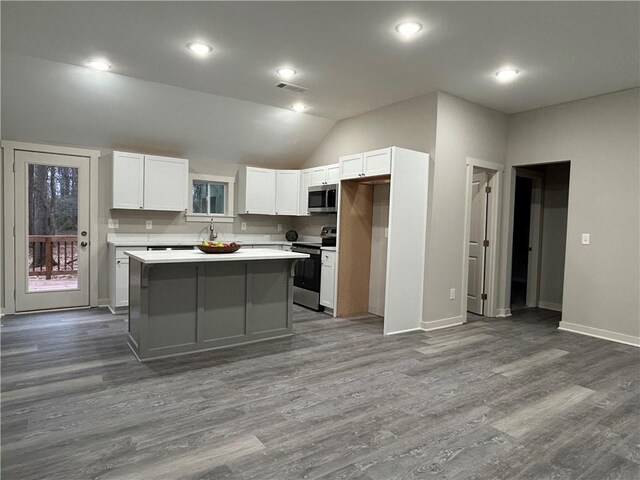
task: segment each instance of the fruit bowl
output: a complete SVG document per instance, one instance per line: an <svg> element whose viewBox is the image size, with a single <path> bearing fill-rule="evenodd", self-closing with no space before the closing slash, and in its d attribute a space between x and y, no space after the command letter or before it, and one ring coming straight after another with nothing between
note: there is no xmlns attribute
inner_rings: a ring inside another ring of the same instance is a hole
<svg viewBox="0 0 640 480"><path fill-rule="evenodd" d="M235 252L241 248L241 245L233 243L231 244L226 244L222 246L217 246L207 245L201 244L197 245L197 248L204 253L209 254L218 254L231 253Z"/></svg>

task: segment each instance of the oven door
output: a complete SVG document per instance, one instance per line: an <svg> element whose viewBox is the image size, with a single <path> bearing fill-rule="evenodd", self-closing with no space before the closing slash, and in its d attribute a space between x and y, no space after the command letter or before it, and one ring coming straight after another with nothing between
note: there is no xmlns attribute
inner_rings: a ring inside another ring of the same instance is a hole
<svg viewBox="0 0 640 480"><path fill-rule="evenodd" d="M301 251L293 247L291 252L309 253L310 257L306 259L298 261L295 268L294 286L297 287L319 293L320 289L321 259L320 251L318 248L317 253L312 253L308 250Z"/></svg>

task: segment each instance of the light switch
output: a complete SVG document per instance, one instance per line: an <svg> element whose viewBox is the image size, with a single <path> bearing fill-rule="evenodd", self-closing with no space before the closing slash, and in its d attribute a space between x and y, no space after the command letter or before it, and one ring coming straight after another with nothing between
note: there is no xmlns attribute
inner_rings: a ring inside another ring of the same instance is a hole
<svg viewBox="0 0 640 480"><path fill-rule="evenodd" d="M581 244L584 245L589 245L590 243L590 234L588 233L583 233L581 237Z"/></svg>
<svg viewBox="0 0 640 480"><path fill-rule="evenodd" d="M389 234L389 229L387 228L384 229L384 234L385 238L388 238Z"/></svg>
<svg viewBox="0 0 640 480"><path fill-rule="evenodd" d="M453 289L450 289L450 300L454 300L456 295L456 291L455 288L451 288Z"/></svg>

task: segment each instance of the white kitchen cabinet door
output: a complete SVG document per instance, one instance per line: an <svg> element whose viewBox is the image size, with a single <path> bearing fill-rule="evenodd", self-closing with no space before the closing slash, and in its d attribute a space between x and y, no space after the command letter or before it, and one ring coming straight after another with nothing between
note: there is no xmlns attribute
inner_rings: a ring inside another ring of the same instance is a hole
<svg viewBox="0 0 640 480"><path fill-rule="evenodd" d="M325 177L327 184L334 184L339 183L340 179L340 164L339 163L326 166L326 175Z"/></svg>
<svg viewBox="0 0 640 480"><path fill-rule="evenodd" d="M336 252L332 251L326 251L322 250L321 255L321 275L320 298L320 305L334 309L334 297L335 275L335 264Z"/></svg>
<svg viewBox="0 0 640 480"><path fill-rule="evenodd" d="M144 160L144 210L179 211L186 210L186 205L188 185L188 160L184 159L145 155Z"/></svg>
<svg viewBox="0 0 640 480"><path fill-rule="evenodd" d="M312 170L310 169L300 171L300 180L299 211L298 215L309 215L308 208L308 189L311 184Z"/></svg>
<svg viewBox="0 0 640 480"><path fill-rule="evenodd" d="M144 165L144 157L142 154L123 152L113 152L111 160L111 203L110 208L117 209L133 209L138 210L143 208Z"/></svg>
<svg viewBox="0 0 640 480"><path fill-rule="evenodd" d="M129 280L129 260L128 257L124 259L117 259L115 269L115 298L113 304L115 308L125 307L128 306Z"/></svg>
<svg viewBox="0 0 640 480"><path fill-rule="evenodd" d="M322 166L320 167L315 167L311 169L311 186L325 185L326 179L326 167Z"/></svg>
<svg viewBox="0 0 640 480"><path fill-rule="evenodd" d="M299 209L300 170L278 170L276 173L276 198L275 213L278 215L298 215Z"/></svg>
<svg viewBox="0 0 640 480"><path fill-rule="evenodd" d="M240 192L242 195L239 204L245 207L238 213L255 214L264 214L271 215L275 214L275 205L276 171L274 170L252 167L245 167L244 174L241 178Z"/></svg>
<svg viewBox="0 0 640 480"><path fill-rule="evenodd" d="M370 176L387 175L391 173L391 166L392 148L386 148L384 149L377 150L364 153L364 168L363 170L364 176Z"/></svg>
<svg viewBox="0 0 640 480"><path fill-rule="evenodd" d="M340 157L340 180L362 177L363 175L363 154L359 153L361 154L356 154Z"/></svg>

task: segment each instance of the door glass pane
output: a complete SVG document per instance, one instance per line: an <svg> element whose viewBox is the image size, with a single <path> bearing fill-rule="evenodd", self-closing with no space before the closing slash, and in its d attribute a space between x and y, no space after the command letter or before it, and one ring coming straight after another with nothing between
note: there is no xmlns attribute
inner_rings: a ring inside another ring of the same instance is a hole
<svg viewBox="0 0 640 480"><path fill-rule="evenodd" d="M27 291L35 292L78 289L78 235L78 168L30 164L28 168L28 234Z"/></svg>

